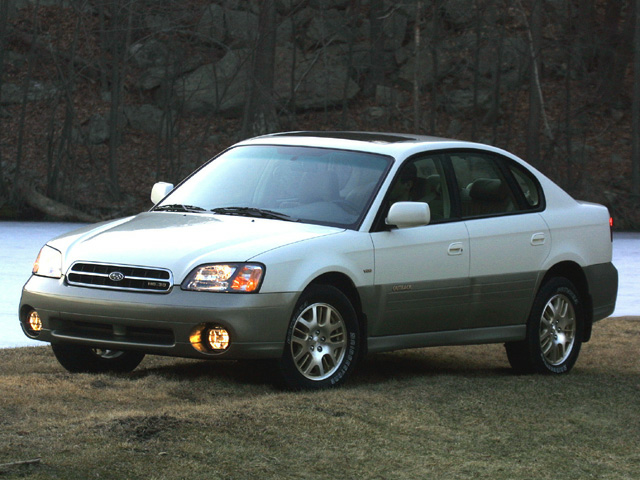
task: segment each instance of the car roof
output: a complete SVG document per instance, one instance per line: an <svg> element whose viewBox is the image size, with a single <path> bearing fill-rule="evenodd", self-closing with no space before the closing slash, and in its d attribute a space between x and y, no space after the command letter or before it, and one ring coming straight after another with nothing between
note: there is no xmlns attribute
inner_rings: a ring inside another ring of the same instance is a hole
<svg viewBox="0 0 640 480"><path fill-rule="evenodd" d="M297 131L293 132L275 133L249 139L241 142L237 145L282 145L305 146L342 149L382 154L388 155L397 158L404 158L413 152L433 149L434 150L448 148L474 148L486 150L498 150L493 147L476 143L431 136L396 133L347 131Z"/></svg>

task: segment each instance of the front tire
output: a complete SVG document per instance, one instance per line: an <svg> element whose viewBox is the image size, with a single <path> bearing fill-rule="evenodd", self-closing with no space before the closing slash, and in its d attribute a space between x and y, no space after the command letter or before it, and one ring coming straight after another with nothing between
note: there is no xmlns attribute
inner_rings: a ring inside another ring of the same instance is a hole
<svg viewBox="0 0 640 480"><path fill-rule="evenodd" d="M356 365L361 346L361 336L358 326L357 315L351 303L341 291L332 286L320 285L312 285L302 295L297 304L291 319L286 339L283 355L280 361L280 379L286 388L295 389L319 389L338 386L351 374Z"/></svg>
<svg viewBox="0 0 640 480"><path fill-rule="evenodd" d="M527 336L525 340L517 342L508 342L505 346L510 365L519 373L543 373L560 374L570 372L578 357L582 342L585 318L583 306L578 291L571 281L562 277L556 277L551 279L542 286L534 301L527 326Z"/></svg>
<svg viewBox="0 0 640 480"><path fill-rule="evenodd" d="M53 343L51 346L55 356L59 363L67 370L72 373L127 373L133 371L140 363L143 359L145 355L139 352L127 351L100 349L79 345L59 343Z"/></svg>

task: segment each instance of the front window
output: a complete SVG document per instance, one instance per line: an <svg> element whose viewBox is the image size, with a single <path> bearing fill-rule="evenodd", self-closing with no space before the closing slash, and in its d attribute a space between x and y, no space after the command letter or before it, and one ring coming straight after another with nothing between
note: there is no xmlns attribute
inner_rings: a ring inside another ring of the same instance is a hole
<svg viewBox="0 0 640 480"><path fill-rule="evenodd" d="M160 203L153 210L170 210L176 206L189 211L211 211L222 214L260 216L356 229L362 220L390 165L390 158L381 155L358 152L308 147L282 146L236 146L225 152L189 178Z"/></svg>
<svg viewBox="0 0 640 480"><path fill-rule="evenodd" d="M444 169L439 155L428 155L409 161L400 169L389 190L386 208L387 210L394 203L402 201L425 202L430 206L431 223L436 223L450 218L451 207Z"/></svg>

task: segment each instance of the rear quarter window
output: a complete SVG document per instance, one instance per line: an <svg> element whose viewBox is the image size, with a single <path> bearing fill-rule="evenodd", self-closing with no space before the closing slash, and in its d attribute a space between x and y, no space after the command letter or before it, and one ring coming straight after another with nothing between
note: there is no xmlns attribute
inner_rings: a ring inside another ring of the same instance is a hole
<svg viewBox="0 0 640 480"><path fill-rule="evenodd" d="M526 202L530 208L534 209L539 207L541 204L541 196L539 184L530 173L525 171L524 170L513 165L509 165L509 168L513 176L522 192Z"/></svg>

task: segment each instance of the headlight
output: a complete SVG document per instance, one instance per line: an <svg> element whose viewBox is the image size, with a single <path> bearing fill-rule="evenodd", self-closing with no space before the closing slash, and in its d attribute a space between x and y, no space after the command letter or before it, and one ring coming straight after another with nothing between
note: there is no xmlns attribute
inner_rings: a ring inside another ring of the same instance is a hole
<svg viewBox="0 0 640 480"><path fill-rule="evenodd" d="M32 272L35 275L56 278L61 278L62 274L62 254L57 250L47 245L45 245L41 250L34 264Z"/></svg>
<svg viewBox="0 0 640 480"><path fill-rule="evenodd" d="M211 264L198 267L191 272L182 283L181 288L185 290L216 292L237 292L246 293L255 292L259 289L264 273L265 267L259 264L237 264Z"/></svg>

